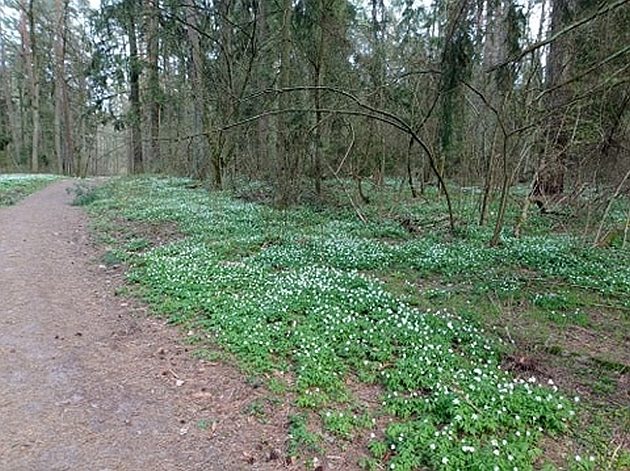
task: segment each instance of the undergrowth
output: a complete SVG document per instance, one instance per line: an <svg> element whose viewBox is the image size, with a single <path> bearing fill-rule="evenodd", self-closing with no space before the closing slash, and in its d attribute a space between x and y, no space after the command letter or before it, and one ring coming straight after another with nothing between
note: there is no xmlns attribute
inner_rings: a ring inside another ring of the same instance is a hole
<svg viewBox="0 0 630 471"><path fill-rule="evenodd" d="M12 205L16 203L25 197L37 191L60 177L55 175L37 174L0 174L0 207Z"/></svg>
<svg viewBox="0 0 630 471"><path fill-rule="evenodd" d="M382 275L413 274L412 280L437 275L443 283L469 284L472 298L491 292L509 296L535 279L557 281L606 297L621 308L630 306L630 255L617 249L592 249L571 236L538 234L516 239L504 235L501 246L488 248L486 229L469 230L453 241L438 233L414 237L393 217L364 224L346 210L305 207L283 210L237 200L228 195L190 189L186 179L117 179L86 196L91 213L101 219L176 223L185 238L166 245L150 248L132 241L120 247L131 267L127 277L156 311L173 321L201 329L242 362L243 366L254 373L290 372L295 378L296 405L319 416L323 427L342 441L358 433L372 434L369 463L380 462L392 469L408 470L424 468L447 470L470 469L533 470L542 436L557 436L571 428L576 406L571 391L561 392L551 379L529 374L516 375L504 369L503 359L510 346L484 327L482 320L436 300L449 295L449 290L435 289L435 306L412 295L412 291L387 282ZM353 397L348 378L379 386L382 393L380 412L396 419L380 430L371 416L353 413ZM550 289L530 296L531 306L546 313L558 313L560 323L568 311L579 313L579 302L560 291ZM317 441L306 428L303 414L292 418L290 445L295 453L302 443L314 448ZM574 469L596 469L594 461L571 456L568 464Z"/></svg>

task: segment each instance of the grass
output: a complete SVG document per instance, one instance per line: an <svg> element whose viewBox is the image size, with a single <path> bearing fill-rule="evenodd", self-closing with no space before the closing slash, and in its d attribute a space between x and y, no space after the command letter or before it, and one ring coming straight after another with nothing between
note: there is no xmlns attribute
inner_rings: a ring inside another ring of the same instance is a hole
<svg viewBox="0 0 630 471"><path fill-rule="evenodd" d="M234 199L231 195L191 189L187 179L117 179L84 197L98 227L111 230L115 221L125 220L133 227L175 224L182 236L163 244L150 244L150 237L128 231L123 238L110 236L111 252L129 264L128 280L156 312L197 331L204 331L251 374L272 377L277 371L292 376L291 393L300 412L291 419L289 453L317 453L317 434L307 426L315 417L321 430L346 441L360 435L373 437L367 447L366 466L396 469L529 469L558 466L573 469L598 469L613 458L593 452L604 441L618 439L601 427L579 441L583 410L575 399L579 383L571 376L559 387L551 376L569 372L575 358L558 354L575 348L567 334L585 328L596 337L627 331L630 302L630 254L617 248L592 248L576 236L548 233L549 222L534 214L521 240L504 233L500 247L487 247L490 229L470 226L454 239L439 230L411 235L399 221L411 215L414 221L429 221L441 212L437 197L420 203L395 201L390 191L365 211L370 222L365 225L344 208L303 206L282 210ZM380 407L370 412L357 409L354 383L380 390ZM560 458L541 447L551 436L565 444ZM614 396L619 370L613 370L610 384L598 386ZM615 318L608 331L594 316ZM558 344L554 355L545 352L551 338ZM619 409L619 425L628 424L628 414ZM627 449L615 455L615 464L627 458ZM460 200L460 214L465 216L469 206ZM270 387L283 391L285 387L271 382ZM600 356L581 344L594 359ZM393 421L371 420L384 415ZM594 370L586 380L601 376Z"/></svg>
<svg viewBox="0 0 630 471"><path fill-rule="evenodd" d="M27 196L39 190L59 178L57 175L34 174L0 174L0 207L9 206L15 204Z"/></svg>

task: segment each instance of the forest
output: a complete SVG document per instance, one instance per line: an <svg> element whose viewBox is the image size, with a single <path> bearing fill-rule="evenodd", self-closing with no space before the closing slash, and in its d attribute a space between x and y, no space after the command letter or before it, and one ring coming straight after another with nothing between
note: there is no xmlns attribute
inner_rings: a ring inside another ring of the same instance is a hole
<svg viewBox="0 0 630 471"><path fill-rule="evenodd" d="M98 7L68 0L16 2L5 0L2 7L0 169L44 171L68 175L156 173L187 176L208 182L217 189L238 187L243 180L269 183L274 201L285 204L325 197L325 181L345 180L360 205L362 184L381 184L388 176L402 179L414 198L428 185L437 185L449 200L447 181L461 187L477 187L482 193L478 218L481 225L488 224L488 205L495 199L504 200L515 185L531 187L532 201L541 209L551 211L557 203L595 190L603 200L624 190L628 174L628 57L630 40L627 1L552 0L523 2L507 1L356 2L325 0L292 2L240 1L213 2L105 1ZM502 227L505 200L496 223Z"/></svg>
<svg viewBox="0 0 630 471"><path fill-rule="evenodd" d="M0 206L11 206L47 186L72 182L73 203L89 215L91 237L100 245L99 268L125 277L115 295L140 301L169 324L178 325L194 359L235 366L253 392L250 402L233 406L258 425L273 429L279 452L265 441L232 468L412 470L623 470L630 466L630 356L630 0L141 0L0 0ZM188 418L196 434L216 428L212 413Z"/></svg>

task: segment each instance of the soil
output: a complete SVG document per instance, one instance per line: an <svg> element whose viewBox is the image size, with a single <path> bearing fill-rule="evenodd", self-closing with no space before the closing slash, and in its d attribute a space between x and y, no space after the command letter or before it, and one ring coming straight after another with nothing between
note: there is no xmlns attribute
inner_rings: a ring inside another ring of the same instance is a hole
<svg viewBox="0 0 630 471"><path fill-rule="evenodd" d="M68 205L73 197L66 191L74 183L66 180L53 184L12 207L0 209L0 471L107 470L250 470L295 469L300 465L286 460L284 454L289 406L282 400L262 420L247 413L247 407L269 393L249 383L237 369L224 363L201 360L191 355L183 333L146 313L146 307L115 295L122 278L121 271L98 264L99 250L90 240L87 218L81 209ZM338 469L354 467L345 461Z"/></svg>

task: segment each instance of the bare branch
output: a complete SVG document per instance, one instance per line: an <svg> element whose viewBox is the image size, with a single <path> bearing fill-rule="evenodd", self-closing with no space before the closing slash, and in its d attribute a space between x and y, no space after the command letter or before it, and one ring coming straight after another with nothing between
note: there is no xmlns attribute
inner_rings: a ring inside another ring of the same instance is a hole
<svg viewBox="0 0 630 471"><path fill-rule="evenodd" d="M501 63L495 65L486 70L486 72L490 72L514 62L518 62L528 55L540 48L552 43L568 33L588 23L598 17L613 11L618 8L623 6L629 2L630 0L618 0L601 8L595 12L567 26L544 40L536 42L523 50L515 56Z"/></svg>

